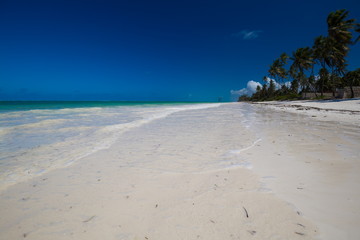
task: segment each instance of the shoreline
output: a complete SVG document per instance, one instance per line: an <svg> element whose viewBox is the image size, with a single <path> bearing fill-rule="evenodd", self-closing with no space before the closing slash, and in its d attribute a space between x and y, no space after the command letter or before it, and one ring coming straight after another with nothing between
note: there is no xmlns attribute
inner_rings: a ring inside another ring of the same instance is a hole
<svg viewBox="0 0 360 240"><path fill-rule="evenodd" d="M359 129L355 125L344 126L331 122L322 122L306 116L277 111L268 106L228 103L217 108L181 111L125 132L110 148L96 152L65 168L57 169L28 181L10 187L0 195L0 205L6 218L0 220L0 238L9 239L23 238L30 239L97 239L101 238L114 239L307 239L357 239L360 233L356 225L360 220L360 210L357 203L360 199L357 185L360 181L357 173L360 169L357 149L360 138Z"/></svg>

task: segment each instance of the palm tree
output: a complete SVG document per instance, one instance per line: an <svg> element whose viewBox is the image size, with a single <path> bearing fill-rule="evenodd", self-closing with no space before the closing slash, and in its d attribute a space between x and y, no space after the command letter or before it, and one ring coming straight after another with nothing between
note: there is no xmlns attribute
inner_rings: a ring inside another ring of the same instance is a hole
<svg viewBox="0 0 360 240"><path fill-rule="evenodd" d="M313 63L312 50L308 47L304 47L306 48L300 48L293 52L293 56L290 58L293 62L290 68L291 73L292 72L298 72L298 74L296 74L297 79L299 82L302 88L303 91L307 86L308 88L309 83L304 72L312 67Z"/></svg>
<svg viewBox="0 0 360 240"><path fill-rule="evenodd" d="M348 14L349 12L344 9L340 10L338 10L329 14L327 18L328 29L328 33L329 37L334 39L338 44L339 42L339 46L344 53L347 53L349 49L348 45L350 45L352 41L352 34L351 30L355 30L358 31L359 26L356 22L355 24L356 19L348 19L347 21Z"/></svg>
<svg viewBox="0 0 360 240"><path fill-rule="evenodd" d="M268 69L269 76L277 80L277 74L278 70L277 70L280 65L280 63L278 59L274 60L272 64L270 66L269 71ZM265 76L264 81L268 80L267 79Z"/></svg>
<svg viewBox="0 0 360 240"><path fill-rule="evenodd" d="M330 75L326 67L324 67L319 70L319 78L320 78L317 83L316 83L321 92L321 96L323 97L324 88L329 86L329 75Z"/></svg>
<svg viewBox="0 0 360 240"><path fill-rule="evenodd" d="M312 48L314 61L318 63L321 67L319 74L320 78L320 86L321 96L323 96L324 87L325 83L328 79L328 74L325 74L325 72L328 72L327 65L331 70L331 75L334 76L335 72L335 66L344 63L342 59L343 54L339 51L336 45L336 41L332 38L328 37L320 36L315 39L314 44ZM341 66L338 67L341 68Z"/></svg>
<svg viewBox="0 0 360 240"><path fill-rule="evenodd" d="M360 39L360 35L353 41L353 32L360 33L360 24L354 19L347 19L349 12L343 9L330 13L327 18L328 32L328 37L320 36L316 38L312 48L307 47L297 49L290 58L293 62L288 72L284 67L287 63L289 57L284 53L277 59L274 60L268 71L269 76L281 83L289 76L294 79L291 85L292 92L297 93L299 84L300 84L303 92L310 87L318 86L321 90L321 94L323 97L324 88L327 87L333 91L335 97L335 90L339 85L341 77L347 72L347 66L346 57L349 51L350 45L357 43ZM349 79L351 85L357 75L359 70L355 73L347 74L346 78L342 78L345 82ZM320 81L314 75L314 67L317 62L321 66L319 73ZM264 84L263 88L258 90L255 94L265 96L268 89L267 85ZM310 78L308 78L305 72L311 68ZM281 91L286 92L287 86L284 85ZM265 76L264 81L268 83L269 79Z"/></svg>
<svg viewBox="0 0 360 240"><path fill-rule="evenodd" d="M284 67L286 65L289 58L289 57L286 53L282 53L280 56L279 60L280 62L280 67L278 69L278 75L280 78L283 84L285 83L285 79L288 77L288 73Z"/></svg>
<svg viewBox="0 0 360 240"><path fill-rule="evenodd" d="M328 32L328 36L331 46L329 46L331 50L330 61L331 74L330 76L332 84L333 91L333 95L335 95L335 89L336 85L335 80L339 78L336 76L343 76L346 71L346 66L347 66L345 57L346 57L349 51L349 47L352 43L352 30L359 31L359 24L355 22L355 19L346 19L349 12L344 9L329 13L327 18Z"/></svg>
<svg viewBox="0 0 360 240"><path fill-rule="evenodd" d="M269 76L272 77L278 82L282 85L283 85L288 75L288 73L284 67L287 63L287 61L289 58L289 56L285 53L283 53L279 58L274 60L268 71L269 72Z"/></svg>
<svg viewBox="0 0 360 240"><path fill-rule="evenodd" d="M353 86L360 85L360 68L357 69L353 71L347 72L344 77L344 80L345 84L349 85L351 92L351 98L354 98L354 95Z"/></svg>
<svg viewBox="0 0 360 240"><path fill-rule="evenodd" d="M313 48L312 46L313 52L314 61L320 64L321 68L326 70L326 61L328 60L329 56L329 51L326 47L327 42L327 38L323 36L318 36L320 37L315 38ZM321 96L323 96L323 87L325 79L324 80L323 75L319 74L320 75L320 79L317 81L320 81L320 88Z"/></svg>
<svg viewBox="0 0 360 240"><path fill-rule="evenodd" d="M355 31L360 34L360 24L358 23L357 22ZM358 42L360 39L360 35L359 35L354 42L354 44Z"/></svg>
<svg viewBox="0 0 360 240"><path fill-rule="evenodd" d="M298 94L299 84L299 72L297 68L291 67L290 66L289 74L292 79L293 77L293 80L291 82L291 86L290 88L293 93Z"/></svg>

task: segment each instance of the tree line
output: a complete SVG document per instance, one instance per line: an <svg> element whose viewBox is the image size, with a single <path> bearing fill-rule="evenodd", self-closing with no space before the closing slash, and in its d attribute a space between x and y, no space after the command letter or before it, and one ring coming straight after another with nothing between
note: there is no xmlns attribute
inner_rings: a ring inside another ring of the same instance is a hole
<svg viewBox="0 0 360 240"><path fill-rule="evenodd" d="M348 19L349 12L344 9L330 13L327 18L327 36L320 36L316 37L312 47L305 47L299 48L290 56L283 52L279 58L275 59L268 69L268 76L263 77L265 84L257 87L256 91L251 97L244 95L239 97L239 101L246 100L254 101L273 100L299 99L302 93L310 92L314 92L317 98L324 98L324 92L332 92L333 97L335 97L336 89L345 87L346 86L350 87L351 93L351 97L354 97L353 86L360 86L360 68L350 71L347 69L348 63L346 58L349 52L351 46L355 44L359 41L360 37L354 38L354 34L360 33L360 24L356 22L356 19ZM276 86L276 83L280 84L280 88Z"/></svg>

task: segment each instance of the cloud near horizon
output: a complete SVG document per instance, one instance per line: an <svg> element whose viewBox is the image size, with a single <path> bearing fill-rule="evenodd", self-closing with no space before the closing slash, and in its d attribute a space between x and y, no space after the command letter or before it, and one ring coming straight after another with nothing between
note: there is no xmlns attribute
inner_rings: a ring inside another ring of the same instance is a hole
<svg viewBox="0 0 360 240"><path fill-rule="evenodd" d="M252 94L256 92L257 85L258 86L262 87L262 83L258 82L255 81L251 80L247 82L247 84L246 88L243 88L239 90L230 90L233 101L239 99L237 98L243 95L251 96ZM276 90L281 88L281 84L280 84L273 79L266 77L265 81L268 86L271 80L273 80L275 85ZM285 82L284 84L288 87L292 86L291 85L291 82Z"/></svg>
<svg viewBox="0 0 360 240"><path fill-rule="evenodd" d="M258 38L260 33L263 31L259 30L249 31L247 30L242 30L242 31L235 33L232 34L232 36L239 38L241 38L245 40L249 40Z"/></svg>
<svg viewBox="0 0 360 240"><path fill-rule="evenodd" d="M232 90L230 91L233 98L236 99L240 96L244 95L251 96L254 92L255 94L257 86L260 86L261 88L262 84L261 83L251 80L247 82L247 87L239 90Z"/></svg>

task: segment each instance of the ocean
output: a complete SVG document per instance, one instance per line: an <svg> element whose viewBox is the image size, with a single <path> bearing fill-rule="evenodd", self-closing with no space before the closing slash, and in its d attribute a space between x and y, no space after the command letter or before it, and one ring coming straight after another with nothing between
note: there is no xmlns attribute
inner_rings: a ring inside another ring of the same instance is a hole
<svg viewBox="0 0 360 240"><path fill-rule="evenodd" d="M0 102L0 190L19 182L27 180L53 169L65 167L90 154L109 147L125 132L177 112L186 110L211 108L221 105L216 103L182 103L160 102Z"/></svg>

